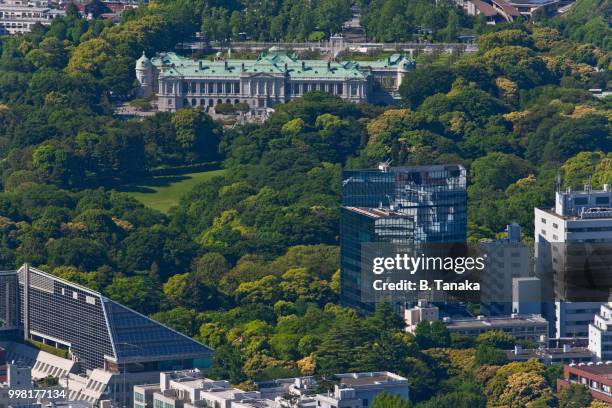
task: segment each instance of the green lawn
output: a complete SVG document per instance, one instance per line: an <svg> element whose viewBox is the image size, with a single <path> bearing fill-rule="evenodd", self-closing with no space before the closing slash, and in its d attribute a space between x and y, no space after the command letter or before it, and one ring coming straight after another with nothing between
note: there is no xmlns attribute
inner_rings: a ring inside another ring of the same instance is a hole
<svg viewBox="0 0 612 408"><path fill-rule="evenodd" d="M225 170L213 170L204 172L167 176L159 176L144 180L121 188L120 191L128 193L146 206L162 212L166 212L172 207L178 204L181 197L193 188L196 184L216 176L222 175Z"/></svg>

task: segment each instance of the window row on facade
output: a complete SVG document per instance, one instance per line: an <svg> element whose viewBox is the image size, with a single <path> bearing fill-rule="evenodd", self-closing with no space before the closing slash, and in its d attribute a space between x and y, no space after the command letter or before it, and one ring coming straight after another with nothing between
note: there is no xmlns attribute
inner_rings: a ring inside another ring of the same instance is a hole
<svg viewBox="0 0 612 408"><path fill-rule="evenodd" d="M53 17L49 14L38 12L25 12L21 13L17 12L18 13L12 12L4 12L0 11L0 19L8 20L25 19L52 19Z"/></svg>
<svg viewBox="0 0 612 408"><path fill-rule="evenodd" d="M240 81L183 81L180 83L181 89L181 93L185 95L208 94L221 94L225 95L246 93L241 91ZM341 96L345 94L344 84L341 82L296 82L292 81L285 86L284 92L288 95L302 95L307 92L312 91L323 91ZM265 95L281 95L279 83L275 81L254 81L249 81L248 94L252 96ZM347 87L347 91L350 96L365 96L365 83L349 83ZM174 81L161 81L160 87L163 94L170 95L175 94L178 90Z"/></svg>

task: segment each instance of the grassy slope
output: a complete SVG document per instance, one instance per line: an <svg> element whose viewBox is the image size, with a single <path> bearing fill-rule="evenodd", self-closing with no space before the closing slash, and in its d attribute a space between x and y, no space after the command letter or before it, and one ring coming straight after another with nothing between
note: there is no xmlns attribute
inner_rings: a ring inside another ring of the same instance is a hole
<svg viewBox="0 0 612 408"><path fill-rule="evenodd" d="M215 170L210 171L171 176L160 176L145 180L122 188L121 191L128 193L146 206L159 211L166 212L173 206L177 205L181 197L190 190L197 184L213 177L222 175L225 170Z"/></svg>

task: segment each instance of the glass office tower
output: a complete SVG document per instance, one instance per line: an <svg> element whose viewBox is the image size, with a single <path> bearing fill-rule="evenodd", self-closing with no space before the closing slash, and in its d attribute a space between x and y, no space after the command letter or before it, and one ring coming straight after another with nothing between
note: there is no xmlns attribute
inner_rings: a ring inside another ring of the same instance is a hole
<svg viewBox="0 0 612 408"><path fill-rule="evenodd" d="M194 368L206 368L210 367L213 350L198 342L109 299L97 292L25 265L15 272L0 273L0 300L4 306L0 306L0 322L12 322L18 326L25 340L42 343L67 351L70 358L79 362L82 370L102 368L115 372L130 372L161 371ZM2 294L14 294L9 302Z"/></svg>
<svg viewBox="0 0 612 408"><path fill-rule="evenodd" d="M343 304L368 310L372 309L373 305L366 305L361 300L361 244L368 242L385 242L401 244L422 243L462 243L466 241L467 227L466 169L459 165L438 165L392 168L383 163L378 169L368 170L349 170L343 172L341 223L341 300Z"/></svg>

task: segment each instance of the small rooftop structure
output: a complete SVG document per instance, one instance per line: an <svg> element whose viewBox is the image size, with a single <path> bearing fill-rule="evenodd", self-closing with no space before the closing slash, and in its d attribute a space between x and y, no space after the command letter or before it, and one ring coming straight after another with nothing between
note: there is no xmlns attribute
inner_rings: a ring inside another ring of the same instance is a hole
<svg viewBox="0 0 612 408"><path fill-rule="evenodd" d="M558 216L564 217L566 219L612 218L612 192L608 184L604 185L602 190L593 190L590 183L586 183L583 190L574 190L570 188L563 191L558 188L555 195L556 199L554 213Z"/></svg>
<svg viewBox="0 0 612 408"><path fill-rule="evenodd" d="M528 339L536 341L548 340L548 321L540 315L521 315L513 314L509 316L492 317L478 316L474 318L464 319L457 319L443 318L443 322L449 331L467 335L478 335L488 331L497 330L508 332L517 338Z"/></svg>
<svg viewBox="0 0 612 408"><path fill-rule="evenodd" d="M545 364L562 363L577 363L593 361L595 356L587 347L573 347L569 345L565 345L561 348L550 348L524 349L516 345L514 350L505 351L508 361L526 361L530 359L537 359Z"/></svg>

